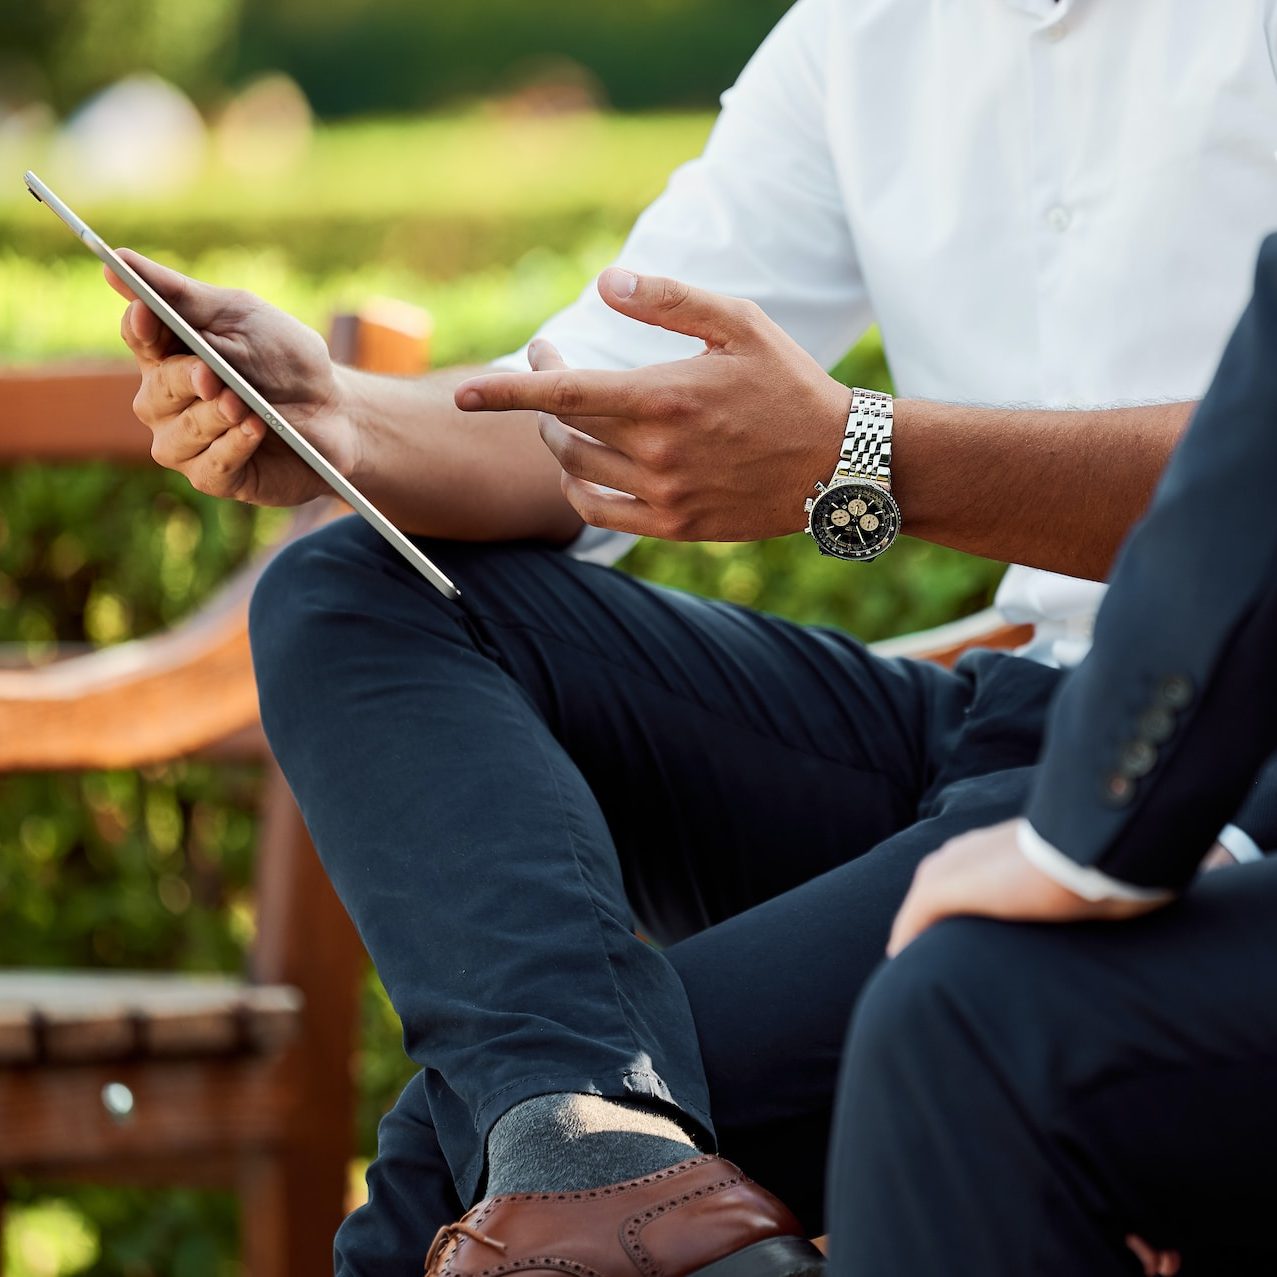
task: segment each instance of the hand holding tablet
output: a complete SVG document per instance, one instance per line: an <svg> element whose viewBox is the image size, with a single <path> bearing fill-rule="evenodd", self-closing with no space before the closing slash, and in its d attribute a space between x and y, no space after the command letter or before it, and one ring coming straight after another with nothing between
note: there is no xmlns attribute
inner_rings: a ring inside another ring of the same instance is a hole
<svg viewBox="0 0 1277 1277"><path fill-rule="evenodd" d="M204 469L202 488L229 496L241 496L261 504L293 505L331 489L344 499L447 598L459 597L455 586L344 474L357 440L318 420L334 376L322 338L288 316L272 311L269 318L290 329L281 333L291 358L272 362L268 345L253 342L254 332L238 330L237 317L249 331L263 318L248 313L257 303L246 295L202 285L136 255L115 253L32 172L24 176L30 192L59 216L119 281L119 290L135 297L147 309L129 308L124 337L143 364L150 358L163 368L162 394L177 402L201 400L216 408L181 414L177 427L156 438L156 455L167 464L190 470L186 462ZM280 454L269 456L270 439L262 439L263 428L274 433L303 464L288 465ZM313 414L317 419L312 433L324 452L295 427ZM239 371L246 368L272 392L272 403ZM174 358L174 339L190 352L189 358Z"/></svg>

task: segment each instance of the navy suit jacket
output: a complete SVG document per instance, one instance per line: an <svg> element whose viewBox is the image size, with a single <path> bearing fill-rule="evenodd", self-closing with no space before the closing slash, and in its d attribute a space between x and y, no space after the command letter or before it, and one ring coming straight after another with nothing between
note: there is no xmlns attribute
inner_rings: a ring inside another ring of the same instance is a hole
<svg viewBox="0 0 1277 1277"><path fill-rule="evenodd" d="M1265 814L1277 810L1277 768L1263 766L1277 748L1277 234L1261 246L1253 298L1232 338L1210 389L1162 479L1149 510L1119 554L1088 658L1063 684L1053 707L1041 765L1026 813L1039 835L1079 863L1139 886L1180 888L1188 882L1217 834L1246 799L1239 821L1264 846L1273 846Z"/></svg>

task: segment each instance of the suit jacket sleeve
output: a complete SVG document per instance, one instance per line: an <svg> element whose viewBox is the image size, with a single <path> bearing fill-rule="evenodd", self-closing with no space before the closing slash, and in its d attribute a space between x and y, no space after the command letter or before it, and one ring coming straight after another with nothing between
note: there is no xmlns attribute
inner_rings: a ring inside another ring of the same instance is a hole
<svg viewBox="0 0 1277 1277"><path fill-rule="evenodd" d="M1088 658L1064 684L1052 711L1042 761L1026 814L1043 839L1081 864L1133 885L1178 889L1187 883L1218 831L1240 807L1261 767L1277 746L1277 241L1274 234L1261 247L1252 300L1231 339L1212 385L1159 486L1151 506L1119 555Z"/></svg>
<svg viewBox="0 0 1277 1277"><path fill-rule="evenodd" d="M1266 855L1277 852L1277 755L1272 755L1265 763L1247 792L1240 810L1234 817L1232 823L1244 831Z"/></svg>

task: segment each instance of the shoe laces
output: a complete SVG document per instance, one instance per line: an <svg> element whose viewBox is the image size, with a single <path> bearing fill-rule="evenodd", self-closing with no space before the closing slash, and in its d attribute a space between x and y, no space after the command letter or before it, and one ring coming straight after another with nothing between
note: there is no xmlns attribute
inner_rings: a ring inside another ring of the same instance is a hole
<svg viewBox="0 0 1277 1277"><path fill-rule="evenodd" d="M448 1243L463 1237L503 1252L508 1248L506 1244L490 1236L463 1222L454 1222L442 1226L432 1242L424 1263L424 1271L427 1276L431 1273L433 1266Z"/></svg>

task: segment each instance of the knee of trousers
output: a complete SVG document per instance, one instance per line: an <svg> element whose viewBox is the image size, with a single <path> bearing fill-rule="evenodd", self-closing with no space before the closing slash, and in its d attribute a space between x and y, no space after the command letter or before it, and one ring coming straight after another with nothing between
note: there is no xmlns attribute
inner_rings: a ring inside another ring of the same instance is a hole
<svg viewBox="0 0 1277 1277"><path fill-rule="evenodd" d="M258 682L269 682L278 669L289 668L297 657L304 658L315 623L329 617L366 611L367 567L378 549L364 532L377 536L355 516L330 523L284 546L271 560L254 588L249 611L249 634Z"/></svg>
<svg viewBox="0 0 1277 1277"><path fill-rule="evenodd" d="M998 1058L1009 1052L1018 1035L1038 1027L1032 1010L1034 994L1033 963L1025 952L1025 930L985 920L956 918L938 924L877 971L866 986L852 1016L846 1051L847 1065L877 1088L905 1086L941 1090L962 1071L955 1066L981 1058Z"/></svg>
<svg viewBox="0 0 1277 1277"><path fill-rule="evenodd" d="M286 697L310 678L321 678L334 647L358 644L379 618L409 615L421 643L429 644L432 627L455 642L457 630L454 606L423 581L375 531L355 515L325 525L282 548L269 563L255 587L249 610L249 634L255 674L264 711L277 694ZM432 556L456 547L432 544L425 548Z"/></svg>

